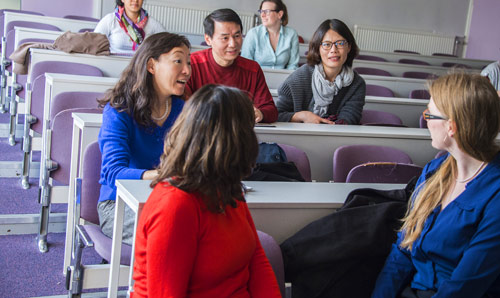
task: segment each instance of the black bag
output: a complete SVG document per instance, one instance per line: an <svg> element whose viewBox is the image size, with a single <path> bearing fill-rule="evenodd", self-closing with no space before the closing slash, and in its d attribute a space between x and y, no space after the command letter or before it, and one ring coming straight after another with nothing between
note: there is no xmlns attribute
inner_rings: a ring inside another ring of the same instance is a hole
<svg viewBox="0 0 500 298"><path fill-rule="evenodd" d="M259 153L256 161L256 165L249 176L243 179L249 181L306 181L301 175L296 166L293 162L288 162L287 159L286 154L282 148L276 143L263 142L259 144Z"/></svg>
<svg viewBox="0 0 500 298"><path fill-rule="evenodd" d="M287 162L287 158L285 153L284 151L278 144L274 143L265 142L261 142L260 144L259 142L259 151L256 163L268 163Z"/></svg>
<svg viewBox="0 0 500 298"><path fill-rule="evenodd" d="M293 162L277 162L273 163L258 163L255 167L250 175L243 180L250 181L299 181L304 182L305 180L302 176Z"/></svg>
<svg viewBox="0 0 500 298"><path fill-rule="evenodd" d="M351 192L342 207L334 213L311 223L281 244L285 267L285 280L292 283L293 298L338 297L370 297L378 275L384 264L391 247L397 236L397 231L401 225L401 220L405 214L408 200L411 195L417 179L413 178L405 189L385 191L373 189L358 189Z"/></svg>

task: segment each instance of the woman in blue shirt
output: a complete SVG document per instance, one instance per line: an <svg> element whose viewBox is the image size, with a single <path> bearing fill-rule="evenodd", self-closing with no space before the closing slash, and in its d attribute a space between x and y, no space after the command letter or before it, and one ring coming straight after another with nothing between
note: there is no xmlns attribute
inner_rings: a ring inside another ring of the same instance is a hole
<svg viewBox="0 0 500 298"><path fill-rule="evenodd" d="M500 199L500 158L499 149L495 142L500 126L500 102L494 89L487 79L477 74L466 74L462 73L443 76L434 81L430 88L431 99L423 117L427 120L433 148L449 151L446 155L432 161L424 168L399 235L378 278L372 297L500 297Z"/></svg>
<svg viewBox="0 0 500 298"><path fill-rule="evenodd" d="M263 0L260 5L259 12L262 20L262 24L249 30L246 35L243 44L240 56L257 61L262 68L284 69L297 69L299 60L299 44L297 32L293 29L287 26L288 22L287 8L281 0Z"/></svg>
<svg viewBox="0 0 500 298"><path fill-rule="evenodd" d="M163 32L149 36L138 49L116 85L106 93L105 97L100 101L100 105L104 107L102 126L99 133L98 140L102 156L102 162L100 182L101 186L98 210L101 228L105 235L112 237L116 194L115 179L145 179L152 180L157 176L157 172L154 168L159 165L160 157L163 151L164 139L166 135L183 108L184 102L181 97L184 92L185 85L191 75L190 58L190 43L184 36ZM123 242L130 244L134 226L134 215L127 207L125 212Z"/></svg>

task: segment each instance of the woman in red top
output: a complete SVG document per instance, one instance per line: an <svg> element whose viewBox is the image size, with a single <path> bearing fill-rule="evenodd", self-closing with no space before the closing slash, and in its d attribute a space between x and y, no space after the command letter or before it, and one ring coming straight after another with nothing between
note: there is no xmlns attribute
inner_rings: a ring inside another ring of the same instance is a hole
<svg viewBox="0 0 500 298"><path fill-rule="evenodd" d="M235 88L212 85L205 85L190 98L166 139L158 176L152 183L154 189L143 209L137 228L134 273L134 297L281 297L276 279L259 241L255 227L242 192L241 179L249 174L257 156L258 145L254 129L254 115L252 103L245 93Z"/></svg>

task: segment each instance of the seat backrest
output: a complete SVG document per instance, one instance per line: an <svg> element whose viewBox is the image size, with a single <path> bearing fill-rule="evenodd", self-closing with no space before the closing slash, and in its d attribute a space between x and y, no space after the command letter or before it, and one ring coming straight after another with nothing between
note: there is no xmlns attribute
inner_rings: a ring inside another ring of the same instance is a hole
<svg viewBox="0 0 500 298"><path fill-rule="evenodd" d="M311 174L310 163L306 153L294 146L290 145L282 144L278 144L283 150L287 156L287 160L294 163L302 176L306 182L311 182Z"/></svg>
<svg viewBox="0 0 500 298"><path fill-rule="evenodd" d="M381 69L365 67L355 67L354 70L359 74L369 75L388 76L392 76L392 74L387 71Z"/></svg>
<svg viewBox="0 0 500 298"><path fill-rule="evenodd" d="M443 62L442 65L444 67L452 67L459 68L470 69L471 67L467 65L458 63L450 62Z"/></svg>
<svg viewBox="0 0 500 298"><path fill-rule="evenodd" d="M359 55L355 58L361 60L376 61L383 62L387 62L387 60L381 57L369 55Z"/></svg>
<svg viewBox="0 0 500 298"><path fill-rule="evenodd" d="M437 78L437 76L431 73L423 72L408 71L403 73L403 77L408 78L423 79L428 80L432 80Z"/></svg>
<svg viewBox="0 0 500 298"><path fill-rule="evenodd" d="M422 65L430 66L430 63L423 61L411 59L401 59L397 62L405 64Z"/></svg>
<svg viewBox="0 0 500 298"><path fill-rule="evenodd" d="M435 157L435 159L440 157L448 153L446 150L441 150L435 155L434 159Z"/></svg>
<svg viewBox="0 0 500 298"><path fill-rule="evenodd" d="M403 50L394 50L395 53L400 53L413 54L420 55L420 53L415 51Z"/></svg>
<svg viewBox="0 0 500 298"><path fill-rule="evenodd" d="M102 113L102 109L94 108L74 108L61 111L54 118L52 122L51 129L52 133L49 146L50 146L50 159L57 162L58 166L56 170L50 172L50 177L60 183L67 185L69 184L69 176L71 160L71 154L73 123L72 113Z"/></svg>
<svg viewBox="0 0 500 298"><path fill-rule="evenodd" d="M374 85L370 84L366 84L366 95L369 96L376 96L391 97L395 97L395 95L392 90L384 86Z"/></svg>
<svg viewBox="0 0 500 298"><path fill-rule="evenodd" d="M414 99L430 99L430 93L425 89L415 89L417 90L412 90L409 95L409 98Z"/></svg>
<svg viewBox="0 0 500 298"><path fill-rule="evenodd" d="M285 282L284 265L282 253L280 247L273 237L261 231L257 231L258 236L262 247L268 259L275 274L281 293L282 297L285 297Z"/></svg>
<svg viewBox="0 0 500 298"><path fill-rule="evenodd" d="M415 176L420 176L423 169L422 167L412 164L407 164L387 162L376 162L374 163L367 163L356 166L350 171L346 179L346 183L397 183L406 184Z"/></svg>
<svg viewBox="0 0 500 298"><path fill-rule="evenodd" d="M427 126L427 122L424 118L423 115L420 115L419 122L419 127L422 128L428 128Z"/></svg>
<svg viewBox="0 0 500 298"><path fill-rule="evenodd" d="M88 145L83 155L82 170L82 182L80 206L80 217L85 220L95 224L99 226L99 219L97 209L97 204L100 192L100 186L99 182L101 166L101 154L98 143L97 141Z"/></svg>
<svg viewBox="0 0 500 298"><path fill-rule="evenodd" d="M388 112L372 110L368 110L364 109L362 112L362 116L360 122L361 125L372 124L379 124L384 125L382 124L394 125L398 126L403 125L401 118L400 118L396 115Z"/></svg>
<svg viewBox="0 0 500 298"><path fill-rule="evenodd" d="M50 119L52 119L61 111L73 108L98 108L98 104L97 100L103 97L105 93L97 92L86 92L82 91L80 92L63 92L56 95L53 99L51 103L50 114Z"/></svg>
<svg viewBox="0 0 500 298"><path fill-rule="evenodd" d="M62 31L57 27L52 25L41 23L25 21L12 21L7 24L6 31L6 57L9 57L15 49L15 43L14 45L15 37L15 32L14 27L21 27L39 29L55 31Z"/></svg>
<svg viewBox="0 0 500 298"><path fill-rule="evenodd" d="M101 20L91 17L75 15L67 15L62 18L70 19L86 21L97 22L98 22Z"/></svg>
<svg viewBox="0 0 500 298"><path fill-rule="evenodd" d="M444 53L433 53L432 56L436 56L449 57L457 57L456 55Z"/></svg>
<svg viewBox="0 0 500 298"><path fill-rule="evenodd" d="M409 155L398 149L384 146L368 145L346 145L337 148L334 153L333 160L333 180L336 182L345 182L349 171L354 167L361 164L369 162L393 162L410 164L413 163Z"/></svg>
<svg viewBox="0 0 500 298"><path fill-rule="evenodd" d="M85 64L59 61L44 61L34 64L29 75L31 78L31 88L32 92L31 99L31 109L30 113L36 117L38 121L31 125L31 129L39 133L41 133L43 126L42 120L43 118L45 87L45 73L57 73L82 75L102 77L103 75L102 71L97 67Z"/></svg>
<svg viewBox="0 0 500 298"><path fill-rule="evenodd" d="M19 40L19 45L21 45L25 43L31 42L42 43L51 43L51 44L55 41L50 39L31 38L27 38L20 41Z"/></svg>
<svg viewBox="0 0 500 298"><path fill-rule="evenodd" d="M3 37L4 35L4 21L5 19L4 12L11 12L27 14L34 15L43 15L42 13L29 11L22 10L8 9L0 9L0 37Z"/></svg>

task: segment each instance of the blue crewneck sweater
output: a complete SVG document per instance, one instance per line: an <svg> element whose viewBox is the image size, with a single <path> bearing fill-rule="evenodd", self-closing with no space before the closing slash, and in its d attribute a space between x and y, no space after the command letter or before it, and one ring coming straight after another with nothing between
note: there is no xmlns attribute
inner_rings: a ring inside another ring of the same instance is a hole
<svg viewBox="0 0 500 298"><path fill-rule="evenodd" d="M116 179L141 179L143 173L147 170L152 169L159 165L160 157L163 152L164 139L166 135L182 110L184 103L182 99L172 96L172 103L171 112L162 126L145 127L140 125L125 111L119 112L108 104L105 107L103 113L103 121L98 138L99 145L102 155L102 159L100 181L101 187L99 201L116 200L116 188L115 183Z"/></svg>

